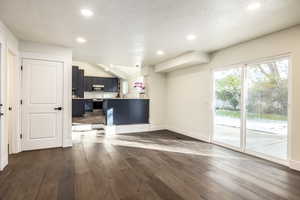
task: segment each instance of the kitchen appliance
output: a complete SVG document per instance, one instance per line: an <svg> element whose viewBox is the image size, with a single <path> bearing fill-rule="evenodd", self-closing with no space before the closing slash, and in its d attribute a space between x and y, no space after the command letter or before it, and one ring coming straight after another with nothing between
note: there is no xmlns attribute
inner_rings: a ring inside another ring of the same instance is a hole
<svg viewBox="0 0 300 200"><path fill-rule="evenodd" d="M92 91L104 91L104 85L100 85L94 84L92 86Z"/></svg>
<svg viewBox="0 0 300 200"><path fill-rule="evenodd" d="M103 99L93 99L93 107L94 111L96 109L102 109L103 107Z"/></svg>

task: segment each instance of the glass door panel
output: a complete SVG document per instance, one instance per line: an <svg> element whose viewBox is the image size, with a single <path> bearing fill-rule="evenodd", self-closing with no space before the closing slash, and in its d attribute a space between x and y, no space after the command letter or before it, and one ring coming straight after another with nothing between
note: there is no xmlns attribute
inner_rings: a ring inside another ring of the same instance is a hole
<svg viewBox="0 0 300 200"><path fill-rule="evenodd" d="M241 98L242 74L242 69L240 68L228 69L230 70L218 71L214 72L214 85L215 87L214 91L215 95L214 103L215 101L214 130L214 136L213 140L217 143L219 143L239 148L241 147L241 107L240 102Z"/></svg>
<svg viewBox="0 0 300 200"><path fill-rule="evenodd" d="M269 156L282 159L287 159L288 122L288 75L289 63L288 59L283 59L259 64L250 65L246 68L247 76L247 83L246 119L246 151L248 150Z"/></svg>

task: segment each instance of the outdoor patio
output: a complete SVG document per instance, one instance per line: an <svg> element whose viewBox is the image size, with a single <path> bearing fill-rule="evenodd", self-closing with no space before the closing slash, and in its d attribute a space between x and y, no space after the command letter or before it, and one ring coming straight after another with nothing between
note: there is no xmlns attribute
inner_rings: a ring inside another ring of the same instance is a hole
<svg viewBox="0 0 300 200"><path fill-rule="evenodd" d="M249 120L247 124L248 129L246 135L246 149L252 151L261 153L277 158L283 159L287 159L287 122L282 121L268 120ZM240 147L240 119L218 116L216 118L216 122L214 138L215 141L231 145L231 146Z"/></svg>

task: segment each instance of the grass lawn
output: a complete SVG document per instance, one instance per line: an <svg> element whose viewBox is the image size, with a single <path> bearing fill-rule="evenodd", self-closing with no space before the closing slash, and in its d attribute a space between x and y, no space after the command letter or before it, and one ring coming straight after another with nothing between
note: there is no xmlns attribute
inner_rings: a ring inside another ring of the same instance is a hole
<svg viewBox="0 0 300 200"><path fill-rule="evenodd" d="M250 119L257 119L274 120L287 121L287 116L272 114L264 114L252 113L248 113L247 118ZM235 118L240 118L240 111L222 110L216 110L216 114L219 116L223 116Z"/></svg>

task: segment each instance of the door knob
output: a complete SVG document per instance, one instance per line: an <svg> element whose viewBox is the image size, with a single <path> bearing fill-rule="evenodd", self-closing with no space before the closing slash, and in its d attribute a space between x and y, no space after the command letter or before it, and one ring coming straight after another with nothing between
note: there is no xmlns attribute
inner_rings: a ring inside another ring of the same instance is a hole
<svg viewBox="0 0 300 200"><path fill-rule="evenodd" d="M62 107L57 107L53 109L55 110L59 110L59 111L63 109Z"/></svg>

